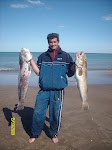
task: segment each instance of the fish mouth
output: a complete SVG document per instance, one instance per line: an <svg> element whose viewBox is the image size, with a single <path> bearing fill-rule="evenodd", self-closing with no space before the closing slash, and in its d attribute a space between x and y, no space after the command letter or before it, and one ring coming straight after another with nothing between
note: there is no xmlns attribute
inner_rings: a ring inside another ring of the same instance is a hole
<svg viewBox="0 0 112 150"><path fill-rule="evenodd" d="M28 63L29 61L30 63L31 58L32 58L30 54L30 52L28 48L22 48L20 54L21 59L24 61Z"/></svg>
<svg viewBox="0 0 112 150"><path fill-rule="evenodd" d="M80 52L79 50L78 53L75 55L79 58L81 57L85 54L84 53L83 51Z"/></svg>
<svg viewBox="0 0 112 150"><path fill-rule="evenodd" d="M78 50L78 53L76 55L76 59L79 61L81 61L84 54L84 52L83 51L79 52Z"/></svg>
<svg viewBox="0 0 112 150"><path fill-rule="evenodd" d="M76 55L76 64L80 67L82 67L85 59L86 59L86 57L83 51L80 52L79 50L78 53Z"/></svg>
<svg viewBox="0 0 112 150"><path fill-rule="evenodd" d="M79 56L82 55L83 51L80 52L79 50L78 53Z"/></svg>

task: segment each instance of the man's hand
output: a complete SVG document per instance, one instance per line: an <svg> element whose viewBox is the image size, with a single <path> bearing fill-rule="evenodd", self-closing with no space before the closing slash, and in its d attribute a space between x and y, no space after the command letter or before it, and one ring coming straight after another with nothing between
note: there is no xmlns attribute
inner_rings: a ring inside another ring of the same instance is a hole
<svg viewBox="0 0 112 150"><path fill-rule="evenodd" d="M40 72L38 68L33 59L33 57L32 53L30 53L31 57L32 57L30 61L31 64L33 69L37 76L39 76L39 72Z"/></svg>
<svg viewBox="0 0 112 150"><path fill-rule="evenodd" d="M75 73L76 70L75 65L74 63L71 67L71 71Z"/></svg>
<svg viewBox="0 0 112 150"><path fill-rule="evenodd" d="M33 56L31 52L30 54L31 56L31 60L29 61L33 60Z"/></svg>

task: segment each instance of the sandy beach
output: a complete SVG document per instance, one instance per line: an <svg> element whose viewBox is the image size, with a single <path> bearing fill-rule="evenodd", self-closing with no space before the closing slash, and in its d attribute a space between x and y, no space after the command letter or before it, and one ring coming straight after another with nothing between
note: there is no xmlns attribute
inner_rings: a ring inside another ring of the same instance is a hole
<svg viewBox="0 0 112 150"><path fill-rule="evenodd" d="M65 98L63 110L62 121L62 126L60 130L58 136L60 142L56 144L52 143L50 137L49 139L49 134L48 130L49 126L49 115L48 110L44 128L40 136L34 143L30 144L28 142L29 137L32 118L35 102L36 95L39 90L39 87L29 87L25 100L25 109L17 113L13 111L16 103L18 103L18 99L17 86L1 86L0 89L0 127L0 133L1 137L0 144L0 149L3 150L22 150L20 149L28 150L32 149L43 150L96 150L112 150L112 85L89 85L88 88L89 92L88 93L88 98L90 109L85 111L81 107L81 103L77 87L70 86L65 89ZM11 135L11 125L10 118L15 117L15 135Z"/></svg>

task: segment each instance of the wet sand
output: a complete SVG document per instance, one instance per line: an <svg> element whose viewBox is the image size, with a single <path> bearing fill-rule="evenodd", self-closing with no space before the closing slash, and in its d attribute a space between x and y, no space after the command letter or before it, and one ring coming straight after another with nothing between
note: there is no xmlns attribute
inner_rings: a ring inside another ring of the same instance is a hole
<svg viewBox="0 0 112 150"><path fill-rule="evenodd" d="M35 103L35 99L39 89L38 87L29 87L25 100L25 109L17 113L14 110L15 104L18 104L18 99L17 86L1 86L0 89L0 137L1 135L0 144L0 149L3 150L22 150L20 149L29 150L85 150L112 150L112 85L88 85L88 98L90 109L86 111L82 110L81 103L77 87L70 86L65 89L65 98L62 117L62 125L58 135L59 141L57 144L52 143L50 137L49 139L49 134L48 130L49 126L49 116L47 110L47 115L44 128L40 136L34 143L30 144L28 142L34 107ZM11 135L11 123L10 118L15 117L15 135Z"/></svg>

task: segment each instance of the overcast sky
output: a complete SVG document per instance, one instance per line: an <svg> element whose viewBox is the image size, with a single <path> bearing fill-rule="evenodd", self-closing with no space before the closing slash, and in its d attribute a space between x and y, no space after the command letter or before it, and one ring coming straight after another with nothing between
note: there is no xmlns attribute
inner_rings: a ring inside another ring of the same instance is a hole
<svg viewBox="0 0 112 150"><path fill-rule="evenodd" d="M23 46L24 47L29 48L31 52L43 52L48 49L47 36L50 33L58 33L60 36L60 45L62 49L68 52L73 52L82 51L90 53L98 52L99 53L112 53L112 0L39 0L41 1L35 0L0 0L0 52L19 52Z"/></svg>

